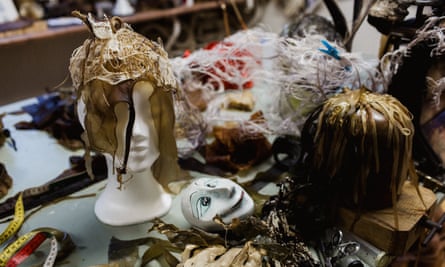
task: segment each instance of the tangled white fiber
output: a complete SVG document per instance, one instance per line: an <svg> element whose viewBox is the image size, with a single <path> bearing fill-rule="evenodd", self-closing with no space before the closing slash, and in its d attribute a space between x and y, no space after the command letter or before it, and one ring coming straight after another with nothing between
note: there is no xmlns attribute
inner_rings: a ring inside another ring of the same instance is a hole
<svg viewBox="0 0 445 267"><path fill-rule="evenodd" d="M261 71L262 52L265 39L275 38L276 34L266 32L259 29L252 29L239 32L226 38L220 42L216 43L211 48L203 48L195 51L186 56L173 58L171 61L175 75L179 80L181 88L189 91L198 90L204 90L207 99L211 99L228 89L243 89L248 82L253 80L260 69Z"/></svg>
<svg viewBox="0 0 445 267"><path fill-rule="evenodd" d="M385 91L382 77L377 68L377 60L368 60L363 58L361 54L355 53L349 53L336 44L331 44L338 52L338 59L321 51L323 37L318 35L309 35L301 39L281 39L277 42L275 62L270 73L274 77L275 95L275 101L268 113L272 117L268 119L273 122L275 131L282 134L299 135L302 126L312 111L330 97L338 93L344 88L357 89L365 87L372 91L381 93Z"/></svg>
<svg viewBox="0 0 445 267"><path fill-rule="evenodd" d="M380 63L380 67L385 80L387 82L391 81L394 74L396 73L403 62L404 58L410 56L411 50L418 45L423 42L427 42L433 48L430 53L430 57L435 57L445 55L445 38L444 27L439 25L445 20L445 16L440 17L432 17L428 18L423 26L417 31L414 39L409 43L405 46L403 46L398 49L391 52L386 53L382 58ZM438 88L430 88L435 90ZM438 93L434 92L433 95Z"/></svg>
<svg viewBox="0 0 445 267"><path fill-rule="evenodd" d="M177 123L186 129L196 129L197 124L203 129L211 130L213 126L226 122L237 123L243 130L246 137L251 136L250 132L270 134L270 130L265 126L263 121L250 121L247 116L241 116L223 109L222 104L224 100L223 96L228 90L235 92L248 89L252 86L256 86L269 77L273 77L272 73L264 75L265 71L263 65L264 58L263 51L268 49L277 38L277 34L268 32L255 28L236 33L215 44L210 48L205 48L194 51L187 56L172 58L171 62L173 70L178 82L180 93L183 97L176 104L176 110L190 114L177 116ZM201 96L207 104L207 110L199 115L197 110L187 103L187 94L196 90L200 91ZM188 140L193 147L198 146L203 140L202 135L196 133L192 134L200 140ZM191 135L184 133L190 139Z"/></svg>
<svg viewBox="0 0 445 267"><path fill-rule="evenodd" d="M259 28L255 28L241 31L225 39L210 49L202 49L195 51L186 57L171 58L172 68L179 84L179 90L183 92L201 90L204 99L208 105L207 110L201 114L209 129L214 125L227 121L236 122L247 132L260 132L264 134L284 134L299 135L304 122L312 111L330 97L345 87L356 89L364 87L376 92L383 92L382 77L376 67L378 61L366 60L359 54L347 53L340 47L333 45L339 52L340 60L319 51L322 46L322 36L310 35L302 39L294 39L286 38ZM266 120L261 122L255 122L249 121L244 117L223 110L221 96L229 89L244 90L248 82L253 82L253 93L256 105L255 109L260 109L263 113Z"/></svg>

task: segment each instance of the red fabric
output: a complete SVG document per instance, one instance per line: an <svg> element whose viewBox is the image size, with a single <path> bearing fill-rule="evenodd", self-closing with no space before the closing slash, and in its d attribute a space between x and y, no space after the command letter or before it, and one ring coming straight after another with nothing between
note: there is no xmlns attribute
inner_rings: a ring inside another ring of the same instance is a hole
<svg viewBox="0 0 445 267"><path fill-rule="evenodd" d="M245 49L238 49L233 52L230 48L234 45L230 42L220 42L216 41L208 44L202 49L207 50L212 50L217 49L218 55L221 58L215 62L213 66L210 66L205 70L212 74L210 75L203 74L200 78L203 83L211 83L214 88L219 88L218 82L211 76L213 75L223 80L224 89L248 89L253 87L253 81L249 80L243 83L241 88L239 88L238 84L233 82L228 79L225 79L218 74L219 71L223 72L227 74L231 77L235 77L238 76L237 73L227 73L227 69L226 66L229 65L234 66L237 70L241 72L241 76L247 78L249 75L248 70L246 70L246 62L241 59L236 58L250 57L254 57L252 53ZM188 57L192 53L188 50L186 50L183 55L183 57ZM258 61L257 64L261 64ZM194 63L197 65L200 63Z"/></svg>

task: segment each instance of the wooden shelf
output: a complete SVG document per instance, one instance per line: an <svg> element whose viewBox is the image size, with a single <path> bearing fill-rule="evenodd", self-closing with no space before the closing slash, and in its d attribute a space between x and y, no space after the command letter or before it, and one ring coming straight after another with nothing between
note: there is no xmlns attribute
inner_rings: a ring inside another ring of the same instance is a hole
<svg viewBox="0 0 445 267"><path fill-rule="evenodd" d="M71 34L86 33L88 29L83 25L78 25L55 28L48 28L46 22L47 21L36 21L29 27L13 31L0 33L0 47L21 44L36 40L62 36ZM219 1L211 1L209 2L205 2L197 3L192 6L182 6L168 9L141 11L131 16L123 17L124 21L130 24L134 24L153 20L181 15L219 8L221 7ZM242 3L246 0L234 0L235 3Z"/></svg>

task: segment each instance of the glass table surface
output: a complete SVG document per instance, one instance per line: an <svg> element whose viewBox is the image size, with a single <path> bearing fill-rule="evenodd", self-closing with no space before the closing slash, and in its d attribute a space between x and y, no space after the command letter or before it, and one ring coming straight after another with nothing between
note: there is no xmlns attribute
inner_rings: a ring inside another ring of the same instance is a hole
<svg viewBox="0 0 445 267"><path fill-rule="evenodd" d="M107 180L103 180L73 194L57 203L45 205L30 216L26 218L18 234L21 235L40 227L51 227L69 233L76 247L69 257L55 265L60 266L94 266L108 263L108 247L111 237L128 240L148 236L147 231L151 228L151 223L121 227L113 227L105 225L98 221L94 214L94 205L96 197L104 187ZM16 130L14 124L20 121L32 121L31 115L26 114L8 115L3 118L4 127L9 130L17 145L17 151L6 144L0 148L0 160L5 166L8 173L13 178L13 184L7 195L0 202L28 188L41 185L56 177L70 167L69 157L76 155L83 156L83 150L73 151L66 149L47 133L41 130ZM170 212L160 219L174 224L181 228L189 227L180 210L179 196L173 196L173 204ZM36 102L33 98L0 107L0 114L19 111L22 106ZM0 226L0 232L6 228L8 221L3 217ZM158 266L154 261L151 266ZM31 212L27 211L25 216Z"/></svg>
<svg viewBox="0 0 445 267"><path fill-rule="evenodd" d="M94 213L94 204L99 194L104 188L106 183L105 179L72 194L57 203L50 203L38 208L26 212L25 216L32 213L24 222L17 235L22 235L40 227L51 227L69 233L77 248L65 259L55 265L58 266L92 266L108 264L108 249L112 236L121 240L132 240L148 236L165 237L155 232L147 233L153 223L148 222L143 224L121 227L114 227L104 224L97 220ZM0 147L0 162L4 164L8 173L13 179L12 187L4 198L0 199L0 203L7 199L28 188L42 185L55 178L70 167L70 156L83 156L84 150L72 151L59 144L57 140L44 131L35 129L27 130L18 130L13 126L18 122L24 121L28 122L32 121L32 117L27 113L19 112L23 106L37 103L37 98L30 98L0 107L0 114L6 113L2 120L5 128L9 130L18 147L16 151L7 144ZM180 229L190 228L190 224L185 220L180 207L181 194L172 195L172 206L169 212L161 218L164 222L173 224ZM249 170L237 175L238 181L246 181L252 179L256 173L266 170L271 166L273 159L271 158ZM272 183L262 188L261 193L270 194L276 193L278 188ZM0 219L0 231L4 230L9 222L10 217ZM213 176L189 171L190 176L194 178ZM258 99L265 96L259 91L255 93ZM156 261L152 261L148 266L160 266ZM141 247L139 255L140 257L147 247Z"/></svg>

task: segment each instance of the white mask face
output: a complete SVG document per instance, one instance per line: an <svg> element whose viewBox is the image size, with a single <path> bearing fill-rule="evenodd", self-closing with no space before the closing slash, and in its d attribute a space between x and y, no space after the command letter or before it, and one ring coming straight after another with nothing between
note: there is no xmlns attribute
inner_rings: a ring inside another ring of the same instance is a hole
<svg viewBox="0 0 445 267"><path fill-rule="evenodd" d="M222 178L201 178L192 182L183 192L181 205L183 214L187 221L194 226L209 231L222 229L221 225L214 222L213 219L218 214L225 223L229 223L235 218L243 218L252 214L254 210L254 204L252 199L242 187L236 183L228 179Z"/></svg>

